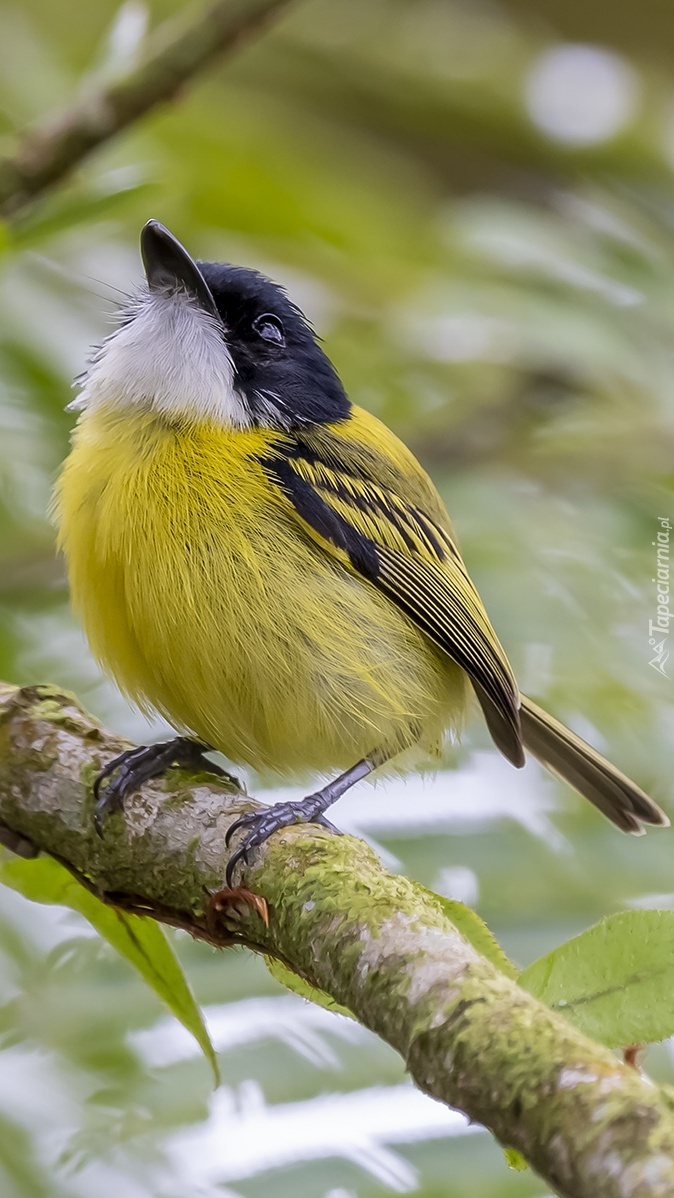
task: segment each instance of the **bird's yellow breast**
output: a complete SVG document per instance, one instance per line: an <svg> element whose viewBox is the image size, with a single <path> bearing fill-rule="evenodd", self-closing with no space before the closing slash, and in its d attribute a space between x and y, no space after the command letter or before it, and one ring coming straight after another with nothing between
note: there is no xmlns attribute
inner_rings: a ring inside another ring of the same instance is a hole
<svg viewBox="0 0 674 1198"><path fill-rule="evenodd" d="M55 507L61 546L67 558L72 598L96 658L112 673L122 690L143 709L157 709L176 727L191 732L235 761L294 775L346 766L379 746L395 752L422 738L433 744L461 710L465 696L463 675L376 589L330 557L304 533L283 493L269 481L260 460L282 436L267 429L236 430L213 425L171 424L154 414L99 408L82 414L56 490Z"/></svg>

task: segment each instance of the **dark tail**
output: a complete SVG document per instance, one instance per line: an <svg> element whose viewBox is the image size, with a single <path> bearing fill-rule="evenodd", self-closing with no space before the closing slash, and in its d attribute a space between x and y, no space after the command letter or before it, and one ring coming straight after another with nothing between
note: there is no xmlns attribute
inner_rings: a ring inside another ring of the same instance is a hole
<svg viewBox="0 0 674 1198"><path fill-rule="evenodd" d="M638 787L585 742L523 695L521 702L521 718L522 736L525 747L547 767L560 775L575 789L592 803L619 828L629 833L640 834L644 831L643 824L668 826L670 821L663 811Z"/></svg>

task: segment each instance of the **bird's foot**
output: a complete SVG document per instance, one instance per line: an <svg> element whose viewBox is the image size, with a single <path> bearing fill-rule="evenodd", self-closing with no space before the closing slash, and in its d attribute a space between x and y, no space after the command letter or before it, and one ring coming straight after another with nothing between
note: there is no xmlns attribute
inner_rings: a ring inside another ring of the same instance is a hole
<svg viewBox="0 0 674 1198"><path fill-rule="evenodd" d="M238 786L238 780L205 757L208 748L186 737L177 737L170 741L128 750L116 757L106 765L96 778L93 788L95 801L94 822L97 833L102 836L104 819L113 812L122 809L126 795L139 788L145 781L160 775L173 766L198 766L217 776L224 778Z"/></svg>
<svg viewBox="0 0 674 1198"><path fill-rule="evenodd" d="M246 814L237 819L228 829L225 840L227 847L235 834L243 829L248 830L241 843L229 860L226 870L226 883L231 889L234 869L242 859L247 865L249 852L263 844L274 832L299 823L315 823L341 836L340 831L323 814L326 803L324 791L300 800L277 803L271 808Z"/></svg>

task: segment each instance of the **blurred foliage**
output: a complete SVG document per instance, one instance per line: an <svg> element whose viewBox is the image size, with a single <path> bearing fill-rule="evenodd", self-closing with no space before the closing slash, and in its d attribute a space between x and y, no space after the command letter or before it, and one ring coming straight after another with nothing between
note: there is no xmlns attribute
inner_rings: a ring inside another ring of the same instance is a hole
<svg viewBox="0 0 674 1198"><path fill-rule="evenodd" d="M138 278L137 234L149 215L163 220L196 254L255 265L285 283L321 332L353 398L390 422L421 456L449 501L464 553L524 687L591 738L667 806L672 769L673 683L649 667L648 622L655 613L653 544L659 516L672 516L674 428L674 99L670 79L669 9L657 0L613 6L555 0L461 3L457 0L306 0L274 31L85 164L72 181L40 203L0 240L0 676L19 682L56 679L119 731L140 739L149 731L100 676L68 611L64 579L45 514L51 482L69 440L69 385ZM527 1198L543 1194L535 1177L507 1171L498 1148L405 1088L401 1064L385 1047L350 1023L285 996L257 960L176 940L222 1056L223 1088L213 1097L208 1068L161 1023L158 1002L73 915L57 915L4 890L0 895L0 1191L8 1198L211 1195L377 1198L394 1190L435 1198ZM476 814L451 801L474 747L489 743L477 721L454 759L460 770L435 784L448 792L442 826L423 816L432 789L408 781L409 819L376 833L389 859L443 893L475 903L514 961L523 964L625 904L674 906L670 836L654 833L638 841L620 836L566 790L535 778L540 807ZM123 69L146 23L140 3L0 2L0 140L9 147L21 128ZM652 1075L673 1080L669 1047L648 1054ZM504 766L500 774L478 773L486 792L496 776L515 793L527 781ZM384 791L362 796L363 823L387 799ZM155 0L152 25L181 5Z"/></svg>
<svg viewBox="0 0 674 1198"><path fill-rule="evenodd" d="M14 856L0 861L0 881L32 901L67 907L81 914L108 944L135 969L159 998L193 1036L212 1068L215 1086L220 1082L217 1058L201 1014L162 925L150 919L128 913L103 903L96 894L85 888L59 861L46 857L35 860L24 860Z"/></svg>

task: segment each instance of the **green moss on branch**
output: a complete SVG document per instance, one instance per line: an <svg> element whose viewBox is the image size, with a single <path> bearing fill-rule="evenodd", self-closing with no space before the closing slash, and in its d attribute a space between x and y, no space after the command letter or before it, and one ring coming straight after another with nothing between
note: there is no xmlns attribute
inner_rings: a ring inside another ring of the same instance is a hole
<svg viewBox="0 0 674 1198"><path fill-rule="evenodd" d="M122 747L55 688L0 688L0 822L19 843L29 842L64 861L106 900L128 909L142 911L217 943L237 941L277 958L397 1048L419 1088L489 1127L502 1142L518 1149L556 1192L569 1198L667 1198L674 1194L674 1117L667 1091L652 1085L524 991L463 938L438 897L408 879L384 872L372 850L363 842L305 826L278 832L254 857L241 882L267 901L269 926L252 910L237 904L216 927L208 916L209 896L223 886L228 853L224 839L230 823L255 801L212 778L175 771L129 800L124 816L112 816L103 841L92 831L90 787L95 770Z"/></svg>

